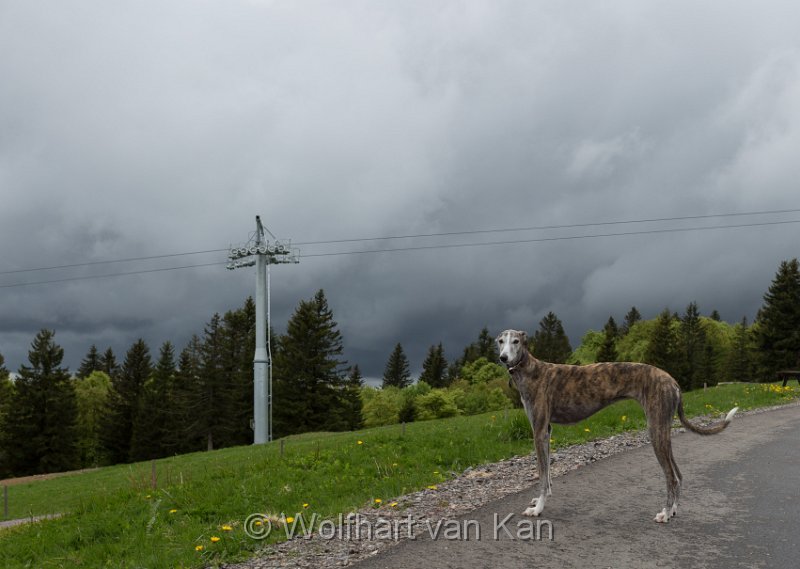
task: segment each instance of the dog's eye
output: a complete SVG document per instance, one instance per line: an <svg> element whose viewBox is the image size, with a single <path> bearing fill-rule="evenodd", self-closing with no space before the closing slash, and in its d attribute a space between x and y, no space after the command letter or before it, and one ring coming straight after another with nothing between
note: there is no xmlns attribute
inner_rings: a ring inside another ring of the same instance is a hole
<svg viewBox="0 0 800 569"><path fill-rule="evenodd" d="M499 344L503 344L505 342L501 339L499 339L498 342Z"/></svg>
<svg viewBox="0 0 800 569"><path fill-rule="evenodd" d="M519 344L519 340L518 339L514 339L513 342L513 344Z"/></svg>

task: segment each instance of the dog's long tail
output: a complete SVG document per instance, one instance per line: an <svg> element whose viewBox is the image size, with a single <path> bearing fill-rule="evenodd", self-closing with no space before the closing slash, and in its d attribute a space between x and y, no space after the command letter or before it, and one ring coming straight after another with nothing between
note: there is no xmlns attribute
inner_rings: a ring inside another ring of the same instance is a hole
<svg viewBox="0 0 800 569"><path fill-rule="evenodd" d="M685 416L682 402L682 398L680 398L678 404L678 414L681 424L692 432L702 435L711 435L716 434L724 430L728 426L736 412L738 411L738 407L734 407L731 411L729 411L723 421L721 421L711 426L705 427L695 425L688 421Z"/></svg>

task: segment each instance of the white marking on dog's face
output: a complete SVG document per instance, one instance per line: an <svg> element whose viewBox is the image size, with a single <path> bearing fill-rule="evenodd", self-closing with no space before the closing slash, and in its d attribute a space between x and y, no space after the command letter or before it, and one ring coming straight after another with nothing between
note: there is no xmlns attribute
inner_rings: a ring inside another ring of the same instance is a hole
<svg viewBox="0 0 800 569"><path fill-rule="evenodd" d="M524 332L513 330L506 330L497 337L497 343L500 361L507 366L511 366L519 360L520 354L520 350L523 346L524 341L526 336Z"/></svg>

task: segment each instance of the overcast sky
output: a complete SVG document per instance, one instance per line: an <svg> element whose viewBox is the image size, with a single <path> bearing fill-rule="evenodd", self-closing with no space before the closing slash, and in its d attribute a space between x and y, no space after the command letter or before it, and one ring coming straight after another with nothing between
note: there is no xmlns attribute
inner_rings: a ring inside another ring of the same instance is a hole
<svg viewBox="0 0 800 569"><path fill-rule="evenodd" d="M800 208L800 3L788 1L695 2L375 1L57 1L0 0L0 273L0 285L216 262L217 266L100 279L0 288L0 349L11 371L25 363L32 338L42 328L54 329L73 371L92 344L114 348L120 361L133 341L142 336L155 352L165 339L181 348L215 313L237 308L254 290L254 269L224 270L225 252L141 262L19 273L21 269L224 248L248 240L258 213L275 235L299 242L550 225L566 225ZM752 319L781 260L798 256L799 223L769 226L313 258L272 269L273 326L280 332L297 303L323 287L344 337L346 357L368 376L379 377L395 343L402 342L417 374L428 345L442 341L451 360L487 325L493 334L509 327L532 331L550 309L561 318L575 347L586 329L600 329L610 314L620 320L633 304L648 318L666 307L680 311L695 300L704 315L717 308L725 320ZM800 219L797 213L300 247L303 254L439 244L516 240Z"/></svg>

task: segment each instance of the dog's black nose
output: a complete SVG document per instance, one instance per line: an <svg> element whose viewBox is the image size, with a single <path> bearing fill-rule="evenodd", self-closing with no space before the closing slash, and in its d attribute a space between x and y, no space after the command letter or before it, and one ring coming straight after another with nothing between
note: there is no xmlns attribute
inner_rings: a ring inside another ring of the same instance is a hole
<svg viewBox="0 0 800 569"><path fill-rule="evenodd" d="M505 354L501 354L503 355L500 355L500 359L503 363L507 362L508 358L509 357Z"/></svg>

